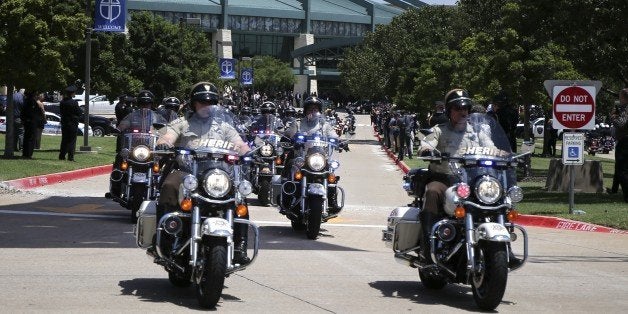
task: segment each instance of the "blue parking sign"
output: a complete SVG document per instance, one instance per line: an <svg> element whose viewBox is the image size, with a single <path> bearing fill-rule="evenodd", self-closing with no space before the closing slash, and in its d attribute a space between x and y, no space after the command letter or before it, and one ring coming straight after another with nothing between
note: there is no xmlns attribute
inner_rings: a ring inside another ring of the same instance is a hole
<svg viewBox="0 0 628 314"><path fill-rule="evenodd" d="M568 157L571 158L578 158L579 156L579 147L568 147Z"/></svg>
<svg viewBox="0 0 628 314"><path fill-rule="evenodd" d="M244 85L252 85L253 83L253 69L251 68L243 68L241 71L241 76L240 74L241 82Z"/></svg>
<svg viewBox="0 0 628 314"><path fill-rule="evenodd" d="M219 66L220 74L220 79L235 79L235 59L227 58L220 58L218 65Z"/></svg>

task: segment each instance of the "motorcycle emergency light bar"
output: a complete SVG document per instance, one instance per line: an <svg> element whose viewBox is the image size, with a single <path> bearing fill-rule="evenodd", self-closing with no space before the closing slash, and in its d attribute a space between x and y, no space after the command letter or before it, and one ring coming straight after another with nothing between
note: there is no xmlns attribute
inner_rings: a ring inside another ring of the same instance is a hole
<svg viewBox="0 0 628 314"><path fill-rule="evenodd" d="M233 155L226 155L225 157L225 161L231 164L232 164L239 160L239 156Z"/></svg>

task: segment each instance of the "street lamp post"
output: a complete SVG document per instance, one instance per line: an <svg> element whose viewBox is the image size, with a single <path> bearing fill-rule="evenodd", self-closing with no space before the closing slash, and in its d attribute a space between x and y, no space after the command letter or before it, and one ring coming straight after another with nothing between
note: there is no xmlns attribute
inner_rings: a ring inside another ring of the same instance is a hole
<svg viewBox="0 0 628 314"><path fill-rule="evenodd" d="M91 64L91 37L92 29L88 26L86 30L86 50L85 73L84 108L85 108L84 115L84 128L83 133L84 139L83 143L84 145L79 148L80 151L85 152L92 152L91 148L88 143L89 133L88 135L89 125L89 102L91 79L91 74L90 70ZM90 17L92 16L90 6L91 0L86 0L86 15Z"/></svg>

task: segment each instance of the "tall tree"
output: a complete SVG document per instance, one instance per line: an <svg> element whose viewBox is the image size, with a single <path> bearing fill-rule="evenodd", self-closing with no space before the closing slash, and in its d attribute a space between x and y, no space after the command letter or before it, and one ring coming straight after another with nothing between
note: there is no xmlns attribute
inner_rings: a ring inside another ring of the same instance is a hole
<svg viewBox="0 0 628 314"><path fill-rule="evenodd" d="M11 95L14 86L33 91L43 91L63 87L70 80L75 78L70 66L75 58L75 52L82 42L87 19L79 3L69 3L63 0L6 0L0 2L0 70L0 82L5 82L9 88L7 115L7 132L5 146L5 157L12 157L14 144L13 139L13 103Z"/></svg>
<svg viewBox="0 0 628 314"><path fill-rule="evenodd" d="M133 61L129 72L143 83L142 88L149 89L158 97L177 95L181 97L186 95L192 85L199 81L216 81L218 77L218 70L216 61L211 51L211 45L204 33L191 28L171 24L160 17L147 12L140 12L133 15L129 24L129 37L130 45L127 52Z"/></svg>

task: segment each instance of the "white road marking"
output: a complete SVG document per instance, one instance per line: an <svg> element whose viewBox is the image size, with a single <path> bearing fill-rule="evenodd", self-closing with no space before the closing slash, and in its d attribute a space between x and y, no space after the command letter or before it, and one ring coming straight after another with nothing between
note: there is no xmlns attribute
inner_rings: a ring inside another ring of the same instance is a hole
<svg viewBox="0 0 628 314"><path fill-rule="evenodd" d="M8 214L29 215L52 216L70 217L87 218L128 218L127 214L124 216L116 215L107 215L85 214L74 214L62 213L46 212L24 211L2 210L0 210L0 214Z"/></svg>
<svg viewBox="0 0 628 314"><path fill-rule="evenodd" d="M332 222L328 222L328 223L323 224L323 226L328 227L345 227L366 228L378 228L382 229L387 227L384 225L372 225L350 224L336 224ZM291 225L291 223L290 222L280 221L254 221L256 220L252 221L257 224L264 225Z"/></svg>

